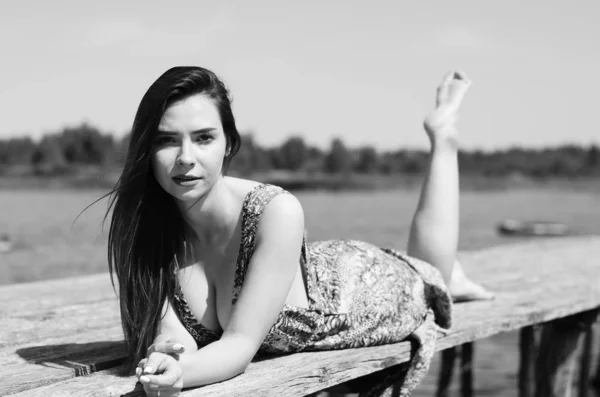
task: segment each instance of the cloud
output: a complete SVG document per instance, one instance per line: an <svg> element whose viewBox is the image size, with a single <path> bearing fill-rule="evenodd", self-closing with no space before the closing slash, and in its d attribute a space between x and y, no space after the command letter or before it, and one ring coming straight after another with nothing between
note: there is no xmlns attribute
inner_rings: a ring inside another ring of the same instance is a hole
<svg viewBox="0 0 600 397"><path fill-rule="evenodd" d="M479 50L483 47L483 38L481 33L470 27L466 26L453 26L447 28L442 31L438 32L434 38L435 43L438 48L448 51L463 51L467 52Z"/></svg>

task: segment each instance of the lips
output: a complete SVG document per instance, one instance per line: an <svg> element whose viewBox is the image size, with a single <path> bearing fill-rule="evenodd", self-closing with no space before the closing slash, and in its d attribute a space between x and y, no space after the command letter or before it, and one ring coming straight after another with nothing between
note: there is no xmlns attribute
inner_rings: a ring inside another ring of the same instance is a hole
<svg viewBox="0 0 600 397"><path fill-rule="evenodd" d="M193 186L199 182L202 178L200 177L184 175L177 175L173 177L172 178L172 179L177 185L182 186L187 186L185 187Z"/></svg>
<svg viewBox="0 0 600 397"><path fill-rule="evenodd" d="M200 177L194 176L190 176L181 174L179 175L173 176L172 179L182 181L186 181L202 179Z"/></svg>

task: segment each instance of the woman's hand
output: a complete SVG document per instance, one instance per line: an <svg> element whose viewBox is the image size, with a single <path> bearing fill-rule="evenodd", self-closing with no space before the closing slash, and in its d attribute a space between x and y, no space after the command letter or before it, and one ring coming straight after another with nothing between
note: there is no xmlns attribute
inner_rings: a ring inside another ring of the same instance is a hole
<svg viewBox="0 0 600 397"><path fill-rule="evenodd" d="M458 120L458 116L457 112L465 94L472 84L464 72L454 71L447 74L440 85L437 89L435 110L426 117L424 121L424 126L432 145L432 149L436 148L441 145L449 146L454 149L458 149L458 132L455 125Z"/></svg>
<svg viewBox="0 0 600 397"><path fill-rule="evenodd" d="M147 396L166 397L178 396L183 388L183 372L181 367L177 358L171 355L155 351L150 354L148 358L141 360L136 371L139 380L142 384L145 392Z"/></svg>
<svg viewBox="0 0 600 397"><path fill-rule="evenodd" d="M172 356L177 359L179 355L184 353L185 349L184 345L173 340L170 339L166 341L153 344L147 349L147 357L149 357L151 353L155 352L164 353Z"/></svg>

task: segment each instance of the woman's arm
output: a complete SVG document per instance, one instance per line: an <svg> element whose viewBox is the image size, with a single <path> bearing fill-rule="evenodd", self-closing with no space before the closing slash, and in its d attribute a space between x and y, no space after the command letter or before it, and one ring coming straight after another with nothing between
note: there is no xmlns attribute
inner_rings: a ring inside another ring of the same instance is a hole
<svg viewBox="0 0 600 397"><path fill-rule="evenodd" d="M163 304L161 320L157 328L156 335L152 345L149 349L149 352L153 346L160 345L166 342L174 342L183 345L186 353L192 353L198 350L197 344L193 338L185 328L174 311L173 308L168 299Z"/></svg>
<svg viewBox="0 0 600 397"><path fill-rule="evenodd" d="M183 387L197 386L222 381L243 373L258 350L262 342L279 315L287 297L299 264L304 227L304 216L301 205L293 195L281 194L272 199L263 212L256 232L256 247L249 264L244 284L228 324L220 340L213 343L193 353L181 356L180 363L183 373Z"/></svg>
<svg viewBox="0 0 600 397"><path fill-rule="evenodd" d="M162 390L165 396L172 395L168 392L174 392L173 396L178 394L182 389L181 368L177 371L176 365L179 360L187 355L192 354L198 350L196 342L183 325L175 313L170 302L166 299L161 312L161 319L158 325L153 343L147 350L147 357L139 361L136 374L142 384L147 395L153 395L156 390Z"/></svg>
<svg viewBox="0 0 600 397"><path fill-rule="evenodd" d="M459 231L459 198L458 149L458 133L455 126L457 112L463 97L471 83L463 72L452 72L445 77L437 92L436 108L426 119L424 125L431 143L430 164L426 175L417 209L411 227L407 252L410 255L430 263L439 269L446 283L449 282L457 250Z"/></svg>

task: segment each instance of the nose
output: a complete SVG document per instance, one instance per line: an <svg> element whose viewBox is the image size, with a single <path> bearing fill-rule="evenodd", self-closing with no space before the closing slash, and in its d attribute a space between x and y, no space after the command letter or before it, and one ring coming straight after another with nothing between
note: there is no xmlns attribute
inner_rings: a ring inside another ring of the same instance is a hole
<svg viewBox="0 0 600 397"><path fill-rule="evenodd" d="M195 162L192 151L191 144L184 140L181 145L180 151L176 161L179 166L188 166L193 167Z"/></svg>

